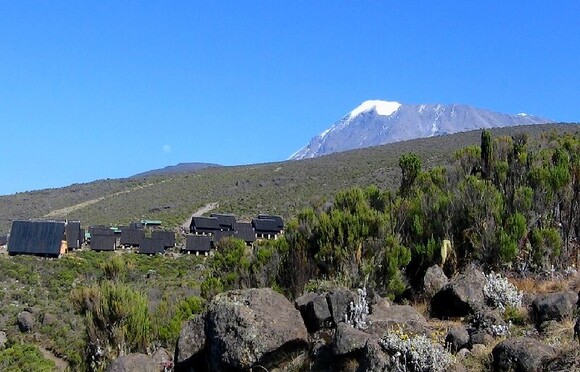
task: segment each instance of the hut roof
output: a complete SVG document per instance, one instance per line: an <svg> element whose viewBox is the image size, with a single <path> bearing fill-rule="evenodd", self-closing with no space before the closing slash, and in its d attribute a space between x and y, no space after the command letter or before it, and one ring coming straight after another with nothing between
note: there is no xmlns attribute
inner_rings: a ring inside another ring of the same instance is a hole
<svg viewBox="0 0 580 372"><path fill-rule="evenodd" d="M13 221L10 236L10 240L8 243L8 252L15 254L27 254L50 255L56 256L60 255L61 243L65 236L65 223L52 221Z"/></svg>
<svg viewBox="0 0 580 372"><path fill-rule="evenodd" d="M234 225L234 228L237 234L236 236L247 243L251 243L255 241L256 239L255 232L254 228L251 223L241 223L239 222Z"/></svg>
<svg viewBox="0 0 580 372"><path fill-rule="evenodd" d="M210 251L211 247L211 240L210 236L192 235L188 235L186 239L186 243L185 250L188 251L196 251L205 252Z"/></svg>
<svg viewBox="0 0 580 372"><path fill-rule="evenodd" d="M123 228L121 231L120 245L124 245L139 246L141 243L144 237L144 231L142 230L137 229Z"/></svg>
<svg viewBox="0 0 580 372"><path fill-rule="evenodd" d="M191 228L191 232L212 232L220 230L220 226L217 217L192 217Z"/></svg>
<svg viewBox="0 0 580 372"><path fill-rule="evenodd" d="M116 237L113 235L92 235L91 238L90 246L92 250L103 251L111 251L115 250L116 246Z"/></svg>
<svg viewBox="0 0 580 372"><path fill-rule="evenodd" d="M257 234L258 233L266 233L273 234L280 233L282 229L279 224L279 222L273 219L257 218L252 220L252 224Z"/></svg>
<svg viewBox="0 0 580 372"><path fill-rule="evenodd" d="M213 238L212 240L214 244L216 244L222 239L228 237L235 236L233 237L237 236L237 232L235 231L227 230L229 231L217 231L213 234Z"/></svg>
<svg viewBox="0 0 580 372"><path fill-rule="evenodd" d="M81 232L81 225L80 221L68 221L66 225L66 236L67 244L69 249L76 249L80 248L84 238L83 234Z"/></svg>
<svg viewBox="0 0 580 372"><path fill-rule="evenodd" d="M165 249L165 242L163 239L147 238L147 237L143 239L139 248L139 253L146 254L151 254L164 253Z"/></svg>
<svg viewBox="0 0 580 372"><path fill-rule="evenodd" d="M164 246L165 248L170 247L174 247L176 239L175 232L171 231L157 230L153 230L152 233L151 237L154 239L162 239L164 242Z"/></svg>
<svg viewBox="0 0 580 372"><path fill-rule="evenodd" d="M274 220L280 231L283 230L284 226L283 218L281 216L277 215L264 214L260 214L256 217L259 219Z"/></svg>
<svg viewBox="0 0 580 372"><path fill-rule="evenodd" d="M234 215L230 214L220 214L214 213L210 216L217 218L218 222L220 228L226 230L233 230L233 227L236 222L236 218Z"/></svg>

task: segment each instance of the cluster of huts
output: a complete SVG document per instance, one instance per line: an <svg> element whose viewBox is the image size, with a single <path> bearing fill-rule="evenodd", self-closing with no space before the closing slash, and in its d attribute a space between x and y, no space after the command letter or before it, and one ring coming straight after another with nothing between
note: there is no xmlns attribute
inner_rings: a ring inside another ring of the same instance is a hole
<svg viewBox="0 0 580 372"><path fill-rule="evenodd" d="M119 248L134 249L137 253L148 254L163 254L167 249L176 247L176 232L161 229L161 221L142 220L122 227L92 226L85 232L79 221L31 221L18 220L13 222L10 234L0 238L0 245L7 245L8 254L28 254L52 257L58 257L72 250L76 250L86 246L95 251L113 251ZM241 239L249 245L260 239L275 239L283 233L284 223L280 216L260 214L250 222L237 221L236 216L229 214L213 214L209 217L193 217L188 231L185 235L185 244L180 248L183 253L209 255L221 239L232 236Z"/></svg>

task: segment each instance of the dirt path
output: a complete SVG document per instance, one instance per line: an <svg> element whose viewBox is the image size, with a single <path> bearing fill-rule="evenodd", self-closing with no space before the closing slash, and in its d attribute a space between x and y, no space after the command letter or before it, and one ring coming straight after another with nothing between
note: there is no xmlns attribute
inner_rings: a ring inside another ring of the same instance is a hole
<svg viewBox="0 0 580 372"><path fill-rule="evenodd" d="M130 189L121 191L108 195L98 198L90 200L74 205L60 209L52 211L44 216L42 218L51 218L62 217L66 216L70 213L99 202L108 198L132 192L141 189L145 188L150 187L157 184L157 183L152 183L144 185L138 186ZM163 180L158 183L164 183L170 180Z"/></svg>
<svg viewBox="0 0 580 372"><path fill-rule="evenodd" d="M196 217L201 216L206 213L211 211L219 206L219 203L215 202L207 204L203 207L194 212L191 217L188 218L181 226L184 230L188 231L192 221L193 217Z"/></svg>
<svg viewBox="0 0 580 372"><path fill-rule="evenodd" d="M51 360L55 363L56 369L54 370L59 371L64 371L68 368L68 363L64 360L60 358L55 355L50 351L46 349L41 346L37 345L38 348L41 353L45 359Z"/></svg>

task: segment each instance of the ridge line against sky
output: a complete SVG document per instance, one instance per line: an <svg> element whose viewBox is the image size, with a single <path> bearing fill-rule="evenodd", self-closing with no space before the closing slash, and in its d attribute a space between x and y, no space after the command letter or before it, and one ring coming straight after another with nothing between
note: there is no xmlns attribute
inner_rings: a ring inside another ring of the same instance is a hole
<svg viewBox="0 0 580 372"><path fill-rule="evenodd" d="M523 112L563 122L580 121L580 27L577 21L580 5L578 1L478 2L439 1L435 2L366 1L362 2L298 1L289 3L264 1L174 2L111 1L89 2L0 1L0 123L2 130L0 195L23 191L55 187L106 178L118 178L184 162L204 162L228 165L281 161L365 100L378 99L411 104L429 103L464 104L509 114Z"/></svg>

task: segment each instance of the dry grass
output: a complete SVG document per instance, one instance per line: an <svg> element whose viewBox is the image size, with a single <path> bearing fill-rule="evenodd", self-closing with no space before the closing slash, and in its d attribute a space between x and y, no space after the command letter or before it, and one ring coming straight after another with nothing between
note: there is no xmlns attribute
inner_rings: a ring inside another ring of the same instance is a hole
<svg viewBox="0 0 580 372"><path fill-rule="evenodd" d="M518 290L531 294L542 294L558 292L570 290L576 292L580 291L580 275L577 274L563 279L540 279L531 277L521 278L510 278L509 281L518 288Z"/></svg>

